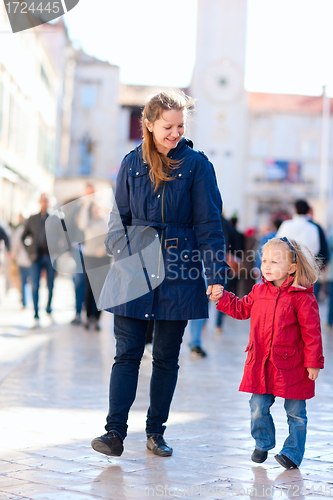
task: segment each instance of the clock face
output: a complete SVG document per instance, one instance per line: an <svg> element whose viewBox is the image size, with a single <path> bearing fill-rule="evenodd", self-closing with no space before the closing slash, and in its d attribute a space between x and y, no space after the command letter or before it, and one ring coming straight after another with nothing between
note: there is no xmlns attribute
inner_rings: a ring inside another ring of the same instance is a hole
<svg viewBox="0 0 333 500"><path fill-rule="evenodd" d="M222 59L209 64L206 68L202 83L204 92L211 101L218 103L227 103L232 102L240 98L244 89L244 78L243 73L239 67L229 59Z"/></svg>

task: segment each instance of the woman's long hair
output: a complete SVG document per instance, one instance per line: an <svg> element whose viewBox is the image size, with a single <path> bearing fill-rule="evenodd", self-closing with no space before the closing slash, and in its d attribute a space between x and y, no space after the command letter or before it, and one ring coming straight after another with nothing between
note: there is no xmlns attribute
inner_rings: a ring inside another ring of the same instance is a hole
<svg viewBox="0 0 333 500"><path fill-rule="evenodd" d="M294 277L294 286L301 286L307 288L317 281L320 275L320 268L319 263L308 248L308 247L292 239L288 239L295 252L296 264L296 271L290 276ZM263 247L262 252L264 252L268 247L282 245L288 251L288 255L291 263L294 263L294 255L291 247L279 238L271 238Z"/></svg>
<svg viewBox="0 0 333 500"><path fill-rule="evenodd" d="M148 130L145 121L146 119L152 123L159 119L164 111L175 110L179 111L186 110L194 106L194 100L181 91L162 91L152 97L146 104L142 113L142 121L143 143L142 147L143 151L143 159L150 165L149 173L150 179L156 190L163 182L172 180L169 175L171 171L177 167L178 162L169 158L165 155L157 150L154 140L153 133Z"/></svg>

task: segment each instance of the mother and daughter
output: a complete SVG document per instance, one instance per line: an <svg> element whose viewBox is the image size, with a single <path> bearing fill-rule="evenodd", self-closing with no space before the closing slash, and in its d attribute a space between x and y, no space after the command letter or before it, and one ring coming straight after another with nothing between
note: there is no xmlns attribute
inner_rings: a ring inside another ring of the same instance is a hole
<svg viewBox="0 0 333 500"><path fill-rule="evenodd" d="M163 435L177 381L179 353L187 320L208 317L207 295L218 304L218 309L240 319L251 318L250 340L244 376L240 390L253 393L251 400L251 432L257 444L251 460L262 463L267 457L267 451L275 446L274 426L269 410L276 396L285 398L290 434L280 454L275 457L286 469L300 465L304 453L306 426L305 400L314 396L314 382L323 363L318 309L312 285L317 278L317 267L312 257L295 242L284 240L272 240L265 245L262 267L264 283L255 286L250 294L242 300L223 290L228 267L224 259L224 239L221 225L222 203L213 166L203 153L194 150L192 142L184 137L185 125L189 109L193 107L194 101L182 92L164 91L156 94L147 103L142 114L143 142L125 157L118 173L115 195L116 209L111 212L106 247L109 254L113 254L116 262L119 245L119 215L127 236L129 226L153 227L160 242L161 260L164 264L165 279L153 289L151 278L155 277L147 264L141 260L149 291L139 297L108 309L114 316L114 333L116 340L116 354L111 373L106 433L94 439L91 444L96 451L111 456L120 456L123 451L123 442L127 434L127 423L129 411L135 399L140 362L144 351L147 330L150 320L154 320L153 365L150 386L150 402L146 422L147 448L157 456L170 456L174 450L165 442ZM207 291L203 277L202 262L198 255L202 257L207 283Z"/></svg>

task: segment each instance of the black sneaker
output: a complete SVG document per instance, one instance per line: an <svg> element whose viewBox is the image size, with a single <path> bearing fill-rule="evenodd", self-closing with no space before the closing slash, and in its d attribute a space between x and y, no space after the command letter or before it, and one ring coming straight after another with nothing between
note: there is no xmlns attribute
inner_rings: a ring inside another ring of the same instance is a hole
<svg viewBox="0 0 333 500"><path fill-rule="evenodd" d="M156 435L158 434L147 437L147 441L146 444L147 448L155 454L162 457L171 456L173 451L173 449L167 445L162 435Z"/></svg>
<svg viewBox="0 0 333 500"><path fill-rule="evenodd" d="M200 357L202 358L207 356L206 352L199 346L195 347L194 346L191 350L191 354L196 357Z"/></svg>
<svg viewBox="0 0 333 500"><path fill-rule="evenodd" d="M122 455L124 447L122 441L116 433L110 431L103 435L94 439L91 443L92 448L96 451L104 454L110 456L116 456L118 457Z"/></svg>
<svg viewBox="0 0 333 500"><path fill-rule="evenodd" d="M287 457L285 455L281 454L278 454L274 456L274 457L278 463L287 469L299 468L298 467L298 466Z"/></svg>
<svg viewBox="0 0 333 500"><path fill-rule="evenodd" d="M71 321L71 324L76 325L80 325L82 324L81 317L79 314L76 314L75 318Z"/></svg>
<svg viewBox="0 0 333 500"><path fill-rule="evenodd" d="M252 454L251 459L254 462L258 463L262 463L267 459L268 453L269 452L265 451L259 450L255 448L255 449Z"/></svg>

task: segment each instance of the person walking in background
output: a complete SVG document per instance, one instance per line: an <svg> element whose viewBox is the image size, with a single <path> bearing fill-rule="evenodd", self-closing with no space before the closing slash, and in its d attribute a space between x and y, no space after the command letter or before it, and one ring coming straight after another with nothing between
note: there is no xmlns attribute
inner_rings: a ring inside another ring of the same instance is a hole
<svg viewBox="0 0 333 500"><path fill-rule="evenodd" d="M328 242L328 248L330 257L327 272L325 277L328 285L329 300L328 303L328 313L327 324L329 329L332 330L333 328L333 228L329 231Z"/></svg>
<svg viewBox="0 0 333 500"><path fill-rule="evenodd" d="M8 236L5 230L1 224L0 227L0 242L3 241L8 252L10 252L10 241Z"/></svg>
<svg viewBox="0 0 333 500"><path fill-rule="evenodd" d="M15 262L19 269L21 281L21 287L22 307L25 308L28 302L27 295L28 280L30 276L30 272L31 262L25 247L22 241L22 235L24 230L25 224L24 226L25 220L21 213L19 216L19 223L14 232L12 239L12 247L11 254L12 258Z"/></svg>
<svg viewBox="0 0 333 500"><path fill-rule="evenodd" d="M230 261L230 257L234 255L235 249L236 251L235 244L237 243L235 237L237 232L234 226L226 219L222 212L221 219L222 229L225 241L226 255L226 259L230 267L231 265L231 271L236 275L231 277L227 275L224 287L224 289L228 291L231 281L238 278L236 271L232 268L232 264ZM224 314L220 311L217 310L216 313L215 330L215 334L222 334L223 328ZM193 331L194 336L198 337L198 326L194 326ZM204 324L203 322L201 329L203 328ZM192 332L192 326L191 329Z"/></svg>
<svg viewBox="0 0 333 500"><path fill-rule="evenodd" d="M309 215L310 207L307 201L302 199L300 199L295 202L295 210L296 212L291 220L284 221L279 228L276 235L278 238L285 237L294 239L299 242L308 247L313 255L317 256L320 250L320 239L318 227L309 221Z"/></svg>
<svg viewBox="0 0 333 500"><path fill-rule="evenodd" d="M146 447L155 454L163 457L170 456L173 450L165 441L163 435L177 381L179 353L185 328L189 319L208 318L208 308L200 254L204 261L208 286L206 293L214 295L218 283L224 284L227 267L224 258L224 241L221 224L222 203L213 166L204 154L193 150L193 142L183 137L188 108L193 107L193 100L181 92L167 91L156 94L147 102L142 115L143 143L125 157L118 173L115 198L119 213L114 209L111 213L106 244L109 253L113 255L117 264L118 253L122 257L121 248L131 247L130 235L153 228L154 238L159 238L160 243L158 254L163 257L165 279L139 297L107 309L114 314L114 332L116 340L116 354L110 380L109 409L105 434L94 439L91 444L96 451L111 456L120 456L123 451L123 442L127 434L127 423L129 411L135 399L140 362L143 354L150 319L154 319L153 366L150 387L150 405L147 413L146 428ZM144 269L133 269L133 276L125 274L118 287L133 287L138 271L153 279L159 277ZM124 232L123 224L126 228L126 235L118 236Z"/></svg>
<svg viewBox="0 0 333 500"><path fill-rule="evenodd" d="M101 312L97 307L95 297L99 297L104 281L104 273L100 271L105 266L110 265L110 257L106 254L104 242L107 229L107 221L99 206L93 201L91 197L86 197L78 215L78 227L83 231L84 235L83 256L85 272L85 295L86 317L85 329L92 328L98 332L100 329L99 321ZM96 269L96 273L91 271Z"/></svg>
<svg viewBox="0 0 333 500"><path fill-rule="evenodd" d="M238 217L236 211L230 218L231 231L229 237L230 241L229 250L235 257L244 262L245 242L245 238L244 234L240 232L237 228L238 224ZM239 266L237 266L235 276L228 279L228 290L237 295L238 293L238 288L240 281Z"/></svg>
<svg viewBox="0 0 333 500"><path fill-rule="evenodd" d="M260 277L260 271L262 254L262 250L264 246L268 241L276 236L277 232L283 221L280 219L274 219L273 222L264 225L260 232L259 239L259 243L258 248L256 254L255 269L257 270L256 275L257 281Z"/></svg>
<svg viewBox="0 0 333 500"><path fill-rule="evenodd" d="M66 214L66 219L65 223L71 228L72 246L71 254L75 262L76 270L80 271L73 274L73 279L75 294L75 316L71 323L73 325L81 325L82 323L81 314L85 303L86 285L86 275L84 269L84 262L82 250L84 242L84 231L79 228L78 223L79 214L84 202L85 198L77 200L70 200L71 202L75 201L75 203L66 202L71 209L69 213ZM87 183L85 189L85 197L95 193L94 187L89 183Z"/></svg>
<svg viewBox="0 0 333 500"><path fill-rule="evenodd" d="M41 209L39 213L29 217L26 222L21 236L21 240L26 248L31 264L30 273L31 271L32 289L34 312L34 327L39 327L39 289L41 273L44 268L46 271L48 294L48 299L46 307L46 314L51 315L52 309L51 307L55 274L55 270L51 263L46 236L46 232L45 225L48 214L47 210L49 205L49 200L47 194L42 194L40 198L40 205ZM52 236L56 242L58 238L57 234L60 226L55 222ZM51 222L55 221L56 217L52 216Z"/></svg>
<svg viewBox="0 0 333 500"><path fill-rule="evenodd" d="M315 256L320 268L323 272L329 261L329 253L328 244L326 238L325 233L322 227L317 223L313 221L313 210L310 206L308 213L309 221L313 224L318 228L320 244L319 253ZM314 293L318 301L319 300L320 284L319 279L314 285Z"/></svg>
<svg viewBox="0 0 333 500"><path fill-rule="evenodd" d="M284 403L289 425L289 435L285 441L281 451L274 458L286 469L297 468L301 463L304 455L307 425L306 400L314 397L315 381L324 364L318 304L313 293L313 283L318 279L319 269L313 256L309 250L296 241L284 237L270 239L264 246L261 268L264 282L254 286L250 294L242 299L222 290L216 295L221 295L217 307L235 319L251 319L250 338L246 349L248 353L243 377L239 390L252 393L250 401L251 415L251 434L255 441L255 448L251 457L254 462L261 463L267 459L268 451L275 447L275 427L270 411L276 397L286 398Z"/></svg>

